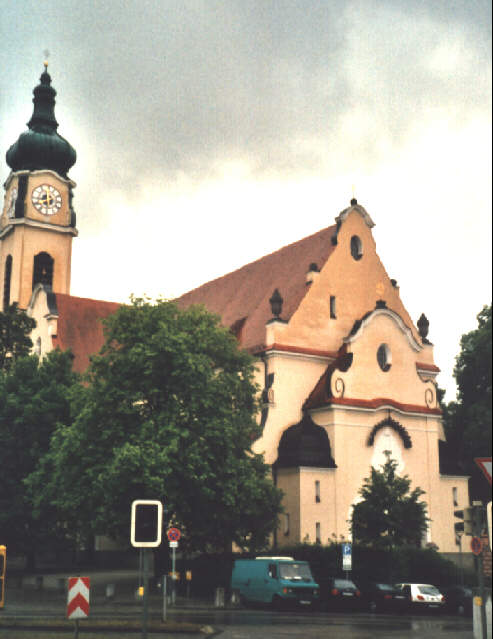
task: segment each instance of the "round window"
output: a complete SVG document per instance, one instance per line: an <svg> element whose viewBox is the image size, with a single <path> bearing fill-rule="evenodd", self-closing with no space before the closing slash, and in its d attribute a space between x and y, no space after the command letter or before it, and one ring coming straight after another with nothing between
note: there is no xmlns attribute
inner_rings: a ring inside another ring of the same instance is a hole
<svg viewBox="0 0 493 639"><path fill-rule="evenodd" d="M391 367L392 361L391 352L387 344L383 344L378 347L377 353L377 360L380 367L382 371L387 372Z"/></svg>
<svg viewBox="0 0 493 639"><path fill-rule="evenodd" d="M360 260L363 256L361 239L356 235L351 237L350 246L351 253L352 257L356 260Z"/></svg>

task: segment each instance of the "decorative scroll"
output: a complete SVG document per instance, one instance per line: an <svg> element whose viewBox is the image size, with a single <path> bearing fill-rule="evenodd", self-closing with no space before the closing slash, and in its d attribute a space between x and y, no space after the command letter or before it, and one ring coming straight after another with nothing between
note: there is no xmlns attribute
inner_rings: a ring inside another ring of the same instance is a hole
<svg viewBox="0 0 493 639"><path fill-rule="evenodd" d="M433 391L431 388L427 388L425 392L425 401L426 405L430 408L434 407L435 403L435 396Z"/></svg>

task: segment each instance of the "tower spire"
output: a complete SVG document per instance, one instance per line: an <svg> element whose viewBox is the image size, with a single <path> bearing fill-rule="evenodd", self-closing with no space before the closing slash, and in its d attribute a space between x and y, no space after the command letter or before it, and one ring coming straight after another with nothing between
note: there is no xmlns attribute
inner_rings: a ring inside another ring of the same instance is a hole
<svg viewBox="0 0 493 639"><path fill-rule="evenodd" d="M8 150L6 156L7 163L13 171L26 170L38 170L47 169L55 171L61 176L66 177L68 171L76 161L76 152L66 139L57 133L58 123L55 117L55 100L56 92L51 83L51 78L47 70L48 63L45 59L44 69L40 77L40 82L33 90L33 100L34 107L32 116L27 125L29 130L21 134L18 139Z"/></svg>

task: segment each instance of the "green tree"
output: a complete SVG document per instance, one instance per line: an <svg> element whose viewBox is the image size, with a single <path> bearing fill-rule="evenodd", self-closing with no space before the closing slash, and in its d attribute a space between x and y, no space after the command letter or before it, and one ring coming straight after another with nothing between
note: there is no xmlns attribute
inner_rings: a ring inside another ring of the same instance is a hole
<svg viewBox="0 0 493 639"><path fill-rule="evenodd" d="M0 373L0 543L6 544L11 552L26 555L32 568L35 554L41 547L54 546L60 542L58 523L51 509L44 511L40 517L33 513L31 495L24 482L36 470L39 459L49 450L50 439L57 422L69 423L69 405L68 394L76 376L71 372L72 356L55 350L40 362L36 356L22 357L13 361L8 370Z"/></svg>
<svg viewBox="0 0 493 639"><path fill-rule="evenodd" d="M352 536L355 542L377 549L391 549L398 546L409 545L420 546L423 535L427 528L427 516L426 503L420 500L424 492L421 488L417 487L410 492L411 481L408 476L401 477L396 473L397 463L388 456L387 460L380 471L372 467L370 476L366 478L360 491L361 501L354 506L351 521Z"/></svg>
<svg viewBox="0 0 493 639"><path fill-rule="evenodd" d="M26 313L18 308L17 303L8 306L4 312L0 312L0 370L4 369L14 361L21 357L28 355L32 347L32 342L30 338L30 333L35 327L36 323L34 319L28 317Z"/></svg>
<svg viewBox="0 0 493 639"><path fill-rule="evenodd" d="M131 305L123 306L105 322L106 342L100 355L93 358L84 387L79 388L72 398L73 423L60 424L54 434L50 451L31 481L45 488L36 503L40 509L45 502L56 506L71 530L110 536L128 541L130 506L133 499L152 498L164 501L167 524L179 525L184 532L181 547L202 550L222 550L235 542L242 547L263 547L277 520L281 496L268 476L268 469L262 456L253 453L250 446L260 433L255 418L257 408L253 361L248 354L239 350L234 336L201 306L181 311L172 303L161 300L154 304L144 300L134 300Z"/></svg>
<svg viewBox="0 0 493 639"><path fill-rule="evenodd" d="M492 442L491 436L492 424L492 331L491 304L484 307L477 317L479 327L462 336L460 344L461 350L457 357L454 372L458 388L457 401L448 403L444 411L444 422L449 451L454 457L454 461L461 472L471 476L470 490L472 499L480 499L487 500L491 498L489 485L473 461L475 457L491 456Z"/></svg>

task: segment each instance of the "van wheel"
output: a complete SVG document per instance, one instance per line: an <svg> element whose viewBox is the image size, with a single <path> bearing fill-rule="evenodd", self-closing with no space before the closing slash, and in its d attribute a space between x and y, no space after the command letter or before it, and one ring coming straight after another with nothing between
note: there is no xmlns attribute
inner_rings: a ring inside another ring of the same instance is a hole
<svg viewBox="0 0 493 639"><path fill-rule="evenodd" d="M272 606L275 610L279 611L283 609L284 603L284 602L281 597L277 596L279 595L274 595L272 599Z"/></svg>

